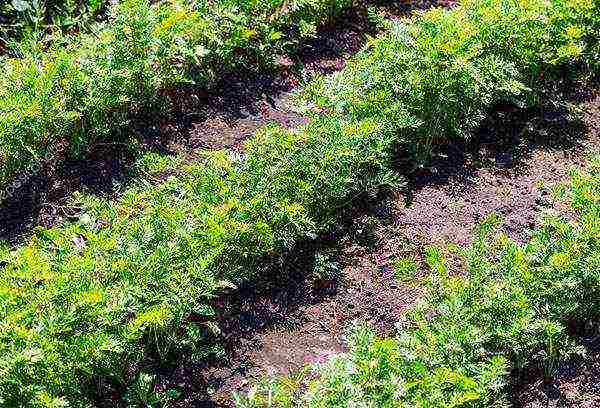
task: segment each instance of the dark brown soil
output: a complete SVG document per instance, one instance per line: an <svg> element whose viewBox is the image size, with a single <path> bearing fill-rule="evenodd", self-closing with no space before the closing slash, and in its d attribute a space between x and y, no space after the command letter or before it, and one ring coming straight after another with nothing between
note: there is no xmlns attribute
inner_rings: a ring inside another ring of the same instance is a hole
<svg viewBox="0 0 600 408"><path fill-rule="evenodd" d="M98 145L91 150L87 157L81 160L66 160L63 155L59 165L51 159L43 163L39 172L26 179L22 185L0 205L0 239L15 244L28 235L32 228L39 225L49 227L56 225L79 211L68 204L67 198L72 196L74 192L84 190L94 194L107 195L113 195L118 188L130 178L129 168L136 158L134 152L120 144Z"/></svg>
<svg viewBox="0 0 600 408"><path fill-rule="evenodd" d="M597 343L594 347L587 347L586 355L582 357L575 357L559 366L554 375L552 383L548 384L544 382L541 375L535 376L525 384L518 388L518 392L514 396L514 406L520 408L593 408L600 407L600 351Z"/></svg>
<svg viewBox="0 0 600 408"><path fill-rule="evenodd" d="M582 139L584 129L575 124L568 128L563 121L551 122L535 117L524 122L518 138L512 140L482 141L476 150L465 153L450 150L435 159L433 165L416 173L411 179L407 202L397 201L395 207L402 236L413 241L436 244L450 243L465 244L469 242L473 226L494 212L504 219L504 230L513 239L522 242L527 240L530 230L534 228L539 214L553 206L549 187L567 178L570 168L583 164L587 157L582 153L588 149L598 148L597 137ZM549 141L528 139L541 133L556 139Z"/></svg>

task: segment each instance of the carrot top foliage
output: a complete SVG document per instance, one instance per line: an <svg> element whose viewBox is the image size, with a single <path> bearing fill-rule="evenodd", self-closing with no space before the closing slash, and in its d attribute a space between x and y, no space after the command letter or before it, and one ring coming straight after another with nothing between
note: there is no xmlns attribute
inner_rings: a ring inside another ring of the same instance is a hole
<svg viewBox="0 0 600 408"><path fill-rule="evenodd" d="M123 0L111 9L109 18L76 35L57 35L38 41L24 41L0 60L0 194L38 162L52 160L58 145L67 147L71 154L80 154L96 141L128 137L128 123L132 113L160 109L160 91L186 82L209 87L223 72L272 63L276 56L293 47L300 39L313 34L318 25L335 16L350 4L350 0L240 1L201 1L183 0L156 2L145 0Z"/></svg>
<svg viewBox="0 0 600 408"><path fill-rule="evenodd" d="M36 36L45 32L76 30L81 30L96 19L101 18L109 4L109 0L47 0L43 1L33 0L5 0L0 6L0 40L0 47L6 46L9 41L14 41L32 34Z"/></svg>

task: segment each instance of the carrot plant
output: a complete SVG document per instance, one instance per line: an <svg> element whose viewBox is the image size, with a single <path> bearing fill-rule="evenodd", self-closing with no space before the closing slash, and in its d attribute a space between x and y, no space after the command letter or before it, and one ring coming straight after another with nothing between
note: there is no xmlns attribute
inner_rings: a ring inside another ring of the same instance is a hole
<svg viewBox="0 0 600 408"><path fill-rule="evenodd" d="M398 134L398 141L418 157L427 156L433 144L450 142L458 138L469 138L496 103L510 103L523 107L538 104L548 82L564 75L563 68L595 63L596 55L589 46L597 41L598 33L594 28L599 5L590 0L564 1L526 0L497 1L465 0L460 7L450 10L437 9L426 13L414 24L407 22L393 26L390 33L374 40L344 71L315 81L306 89L304 97L309 108L332 112L359 120L368 117L384 123Z"/></svg>
<svg viewBox="0 0 600 408"><path fill-rule="evenodd" d="M0 4L0 38L16 40L24 36L30 35L32 31L36 35L47 31L81 29L100 16L109 4L108 0L7 0Z"/></svg>

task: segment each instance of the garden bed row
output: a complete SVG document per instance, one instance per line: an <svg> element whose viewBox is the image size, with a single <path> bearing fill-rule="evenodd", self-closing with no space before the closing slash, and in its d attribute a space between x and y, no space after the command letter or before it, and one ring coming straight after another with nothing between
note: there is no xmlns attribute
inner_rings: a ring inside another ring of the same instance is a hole
<svg viewBox="0 0 600 408"><path fill-rule="evenodd" d="M159 111L163 105L164 91L182 84L193 84L199 87L209 87L224 74L237 70L274 65L279 56L294 49L299 41L314 34L317 27L335 17L353 4L350 0L278 1L265 3L220 1L207 3L184 1L151 3L147 0L125 0L112 7L108 21L94 24L87 30L75 35L56 34L39 39L34 37L20 43L0 60L0 202L45 162L51 162L61 156L78 157L94 142L126 141L131 135L130 118L137 113Z"/></svg>

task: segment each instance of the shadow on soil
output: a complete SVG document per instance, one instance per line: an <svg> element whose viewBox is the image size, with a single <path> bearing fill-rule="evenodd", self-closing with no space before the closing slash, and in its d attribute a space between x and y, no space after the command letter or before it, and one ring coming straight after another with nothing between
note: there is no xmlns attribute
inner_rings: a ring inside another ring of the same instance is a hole
<svg viewBox="0 0 600 408"><path fill-rule="evenodd" d="M585 355L574 355L569 359L560 363L553 372L551 377L546 377L540 363L520 374L511 376L512 398L512 405L517 408L541 408L550 406L560 408L596 407L600 405L600 329L597 318L584 322L569 322L569 333L585 351Z"/></svg>
<svg viewBox="0 0 600 408"><path fill-rule="evenodd" d="M121 144L97 145L83 160L61 160L58 165L53 159L43 163L39 172L29 177L25 177L22 184L0 204L0 240L15 244L28 235L33 227L40 225L47 227L55 225L63 220L68 220L79 212L77 205L68 205L66 199L76 191L88 191L94 194L103 195L114 195L119 186L127 182L131 175L129 170L136 157L132 150Z"/></svg>
<svg viewBox="0 0 600 408"><path fill-rule="evenodd" d="M595 97L592 91L598 85L595 81L591 88L571 88L560 95L549 95L549 101L562 101L555 106L545 106L528 109L519 109L511 105L501 105L493 107L487 119L472 139L467 141L457 140L435 148L429 163L425 166L415 169L410 159L400 153L396 155L396 167L402 174L409 174L405 191L407 205L411 204L413 195L428 186L438 186L447 184L451 179L463 187L454 191L456 195L462 194L474 181L479 169L485 167L506 173L524 170L534 151L569 150L584 143L589 130L583 120L583 112L569 110L572 105L592 101Z"/></svg>

